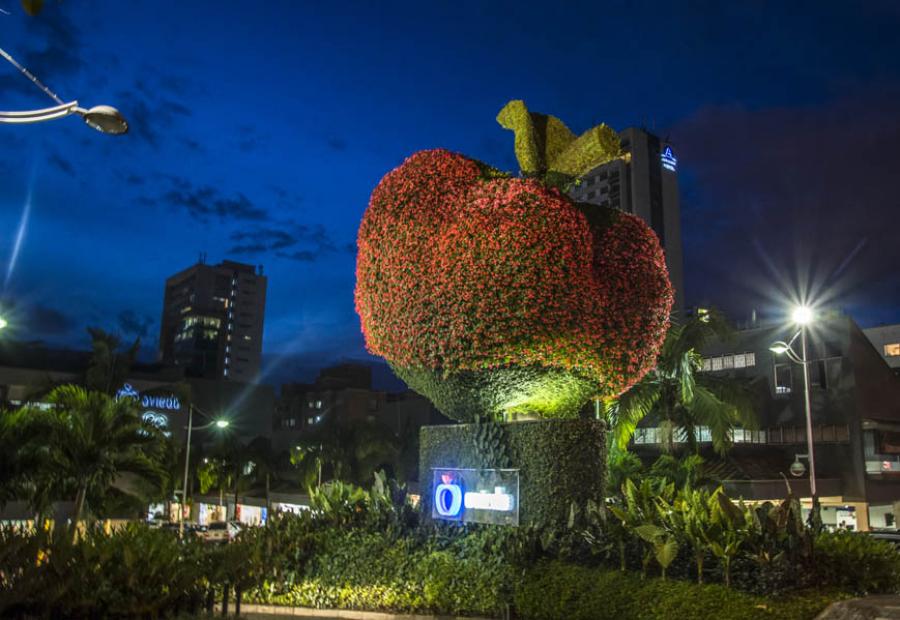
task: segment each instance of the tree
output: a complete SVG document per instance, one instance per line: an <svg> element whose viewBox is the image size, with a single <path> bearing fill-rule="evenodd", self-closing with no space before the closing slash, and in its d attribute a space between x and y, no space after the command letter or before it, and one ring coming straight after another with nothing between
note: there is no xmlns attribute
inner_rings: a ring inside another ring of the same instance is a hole
<svg viewBox="0 0 900 620"><path fill-rule="evenodd" d="M266 508L267 514L271 514L270 492L272 479L277 477L280 471L281 459L273 450L270 439L260 436L251 441L247 449L249 458L252 465L252 472L256 483L264 485Z"/></svg>
<svg viewBox="0 0 900 620"><path fill-rule="evenodd" d="M654 416L664 430L664 447L671 452L677 431L683 432L692 452L699 452L698 427L705 426L709 428L714 449L721 454L730 447L732 431L736 428L755 428L757 423L753 409L752 386L750 381L701 373L702 359L699 351L705 343L713 339L727 340L733 334L730 328L718 312L710 312L670 327L657 362L657 366L639 382L607 407L607 414L616 447L625 450L640 421L649 415Z"/></svg>
<svg viewBox="0 0 900 620"><path fill-rule="evenodd" d="M130 399L117 400L106 394L77 386L68 385L55 388L46 399L51 406L48 418L47 453L48 465L56 479L54 496L60 496L59 491L75 493L74 523L78 522L85 508L86 498L102 496L113 486L124 493L134 493L133 485L127 484L126 473L161 487L164 474L159 462L163 451L165 438L158 428L142 420L138 409Z"/></svg>
<svg viewBox="0 0 900 620"><path fill-rule="evenodd" d="M111 395L121 388L126 379L135 360L140 347L140 339L136 339L127 349L122 350L120 337L98 328L87 328L92 340L92 353L88 368L85 375L84 385L89 389Z"/></svg>

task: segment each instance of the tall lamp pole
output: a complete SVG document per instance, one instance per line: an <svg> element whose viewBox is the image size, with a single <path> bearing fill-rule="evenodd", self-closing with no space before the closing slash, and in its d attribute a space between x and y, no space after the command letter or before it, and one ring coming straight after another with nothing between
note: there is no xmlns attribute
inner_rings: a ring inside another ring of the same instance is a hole
<svg viewBox="0 0 900 620"><path fill-rule="evenodd" d="M185 459L182 492L182 500L179 512L179 537L183 537L184 531L184 509L186 505L191 442L191 437L193 428L192 419L195 407L189 404L189 412L187 429ZM213 427L224 429L229 426L229 421L224 419L219 419L197 428L197 430L201 430Z"/></svg>
<svg viewBox="0 0 900 620"><path fill-rule="evenodd" d="M800 365L803 369L806 434L809 465L809 478L811 498L815 511L817 498L814 447L811 413L809 374L809 365L807 345L807 327L814 319L813 311L809 307L799 306L793 311L792 316L793 321L799 328L796 334L787 342L779 341L772 344L770 350L777 355L786 354L791 361ZM799 336L801 348L800 356L793 350L792 346Z"/></svg>

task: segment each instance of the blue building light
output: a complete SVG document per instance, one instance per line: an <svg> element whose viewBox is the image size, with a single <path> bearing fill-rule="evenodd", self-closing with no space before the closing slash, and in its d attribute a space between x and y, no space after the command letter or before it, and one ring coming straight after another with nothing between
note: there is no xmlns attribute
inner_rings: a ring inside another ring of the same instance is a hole
<svg viewBox="0 0 900 620"><path fill-rule="evenodd" d="M672 150L671 146L666 145L661 155L661 161L662 167L672 172L676 172L677 164L677 159Z"/></svg>

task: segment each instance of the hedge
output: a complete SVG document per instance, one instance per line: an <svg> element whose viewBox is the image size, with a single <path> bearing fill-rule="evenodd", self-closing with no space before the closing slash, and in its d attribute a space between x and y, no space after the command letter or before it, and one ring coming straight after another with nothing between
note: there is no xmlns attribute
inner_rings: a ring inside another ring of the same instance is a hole
<svg viewBox="0 0 900 620"><path fill-rule="evenodd" d="M588 500L602 501L606 466L605 423L595 420L543 420L502 424L494 423L423 427L420 432L420 487L423 515L430 518L432 499L432 468L519 468L519 486L520 525L550 526L565 524L572 502L584 506Z"/></svg>
<svg viewBox="0 0 900 620"><path fill-rule="evenodd" d="M515 608L519 616L526 620L556 620L562 618L569 620L687 620L713 618L732 620L810 620L829 604L846 596L835 592L806 593L788 598L776 599L748 595L720 585L699 585L683 581L652 579L643 580L635 574L554 562L541 564L527 572L514 596Z"/></svg>
<svg viewBox="0 0 900 620"><path fill-rule="evenodd" d="M358 531L341 532L332 530L322 533L322 539L306 569L305 579L283 594L266 594L265 588L251 594L251 600L264 603L307 607L399 612L480 615L498 615L510 598L514 574L500 554L491 557L475 545L467 545L464 538L442 546L436 538L421 540L406 537L391 540L381 534Z"/></svg>

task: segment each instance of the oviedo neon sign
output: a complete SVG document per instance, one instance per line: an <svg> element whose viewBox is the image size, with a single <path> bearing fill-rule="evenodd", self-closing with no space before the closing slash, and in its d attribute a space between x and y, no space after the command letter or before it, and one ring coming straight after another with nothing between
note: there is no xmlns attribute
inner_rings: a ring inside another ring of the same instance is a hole
<svg viewBox="0 0 900 620"><path fill-rule="evenodd" d="M122 388L117 391L115 397L117 401L125 398L137 401L145 410L141 416L144 421L162 430L169 429L169 416L159 411L179 412L181 408L180 400L174 394L164 395L141 395L131 384L125 383Z"/></svg>
<svg viewBox="0 0 900 620"><path fill-rule="evenodd" d="M518 525L518 470L488 470L436 468L433 472L432 517L436 519L471 522L513 525Z"/></svg>

